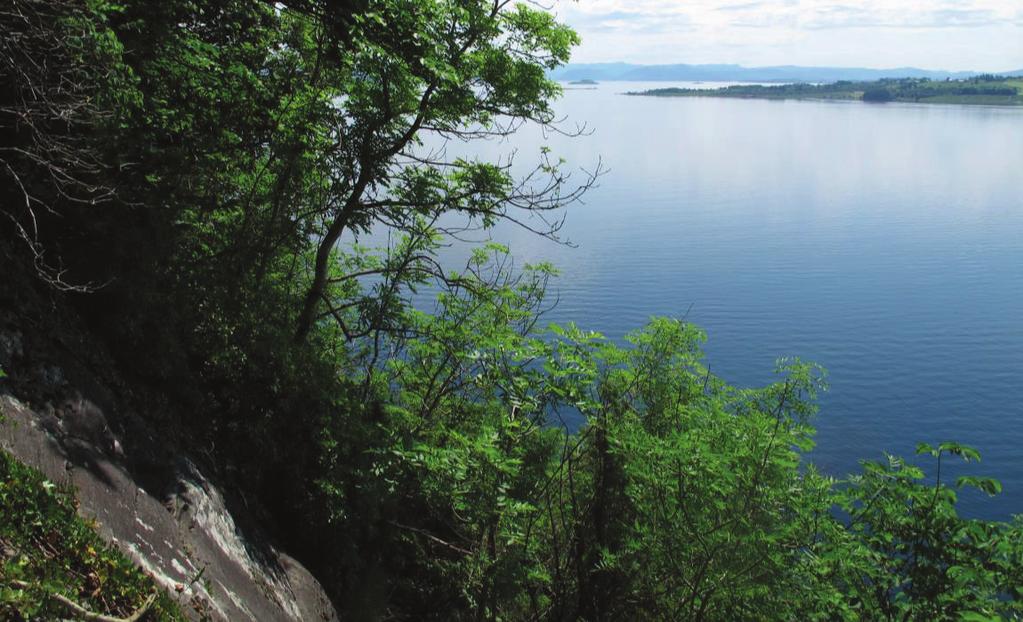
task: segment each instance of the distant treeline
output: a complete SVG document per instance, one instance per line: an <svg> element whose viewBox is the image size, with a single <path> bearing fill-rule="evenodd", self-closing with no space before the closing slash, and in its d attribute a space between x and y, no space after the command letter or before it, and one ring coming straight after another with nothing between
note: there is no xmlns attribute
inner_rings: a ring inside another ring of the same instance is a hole
<svg viewBox="0 0 1023 622"><path fill-rule="evenodd" d="M702 96L773 99L825 99L858 100L870 102L887 102L891 101L1001 105L1023 105L1021 93L1023 79L989 75L984 75L966 80L894 79L886 79L868 82L841 81L824 84L801 83L781 85L738 85L717 89L690 89L678 88L656 89L629 95L674 96Z"/></svg>

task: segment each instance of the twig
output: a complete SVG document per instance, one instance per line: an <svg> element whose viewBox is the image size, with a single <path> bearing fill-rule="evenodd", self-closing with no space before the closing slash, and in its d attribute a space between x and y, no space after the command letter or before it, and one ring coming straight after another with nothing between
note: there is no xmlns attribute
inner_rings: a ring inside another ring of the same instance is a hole
<svg viewBox="0 0 1023 622"><path fill-rule="evenodd" d="M416 533L425 537L429 540L461 554L469 556L474 555L471 551L452 543L446 541L432 534L425 530L391 521L388 521L389 524L398 528Z"/></svg>
<svg viewBox="0 0 1023 622"><path fill-rule="evenodd" d="M94 622L138 622L149 610L155 604L158 593L154 590L139 608L128 617L124 618L93 612L79 604L58 593L49 594L49 596L69 609L83 620ZM10 584L23 589L27 589L31 587L29 583L13 579Z"/></svg>

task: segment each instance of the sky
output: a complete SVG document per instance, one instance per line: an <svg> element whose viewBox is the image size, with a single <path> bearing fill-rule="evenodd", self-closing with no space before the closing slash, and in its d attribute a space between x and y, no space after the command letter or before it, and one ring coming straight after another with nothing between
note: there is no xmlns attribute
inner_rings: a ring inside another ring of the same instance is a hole
<svg viewBox="0 0 1023 622"><path fill-rule="evenodd" d="M644 64L703 63L732 63L750 66L780 65L831 66L885 68L913 66L925 69L995 71L1023 70L1023 0L549 0L560 20L574 27L584 40L571 59L577 63L619 61Z"/></svg>

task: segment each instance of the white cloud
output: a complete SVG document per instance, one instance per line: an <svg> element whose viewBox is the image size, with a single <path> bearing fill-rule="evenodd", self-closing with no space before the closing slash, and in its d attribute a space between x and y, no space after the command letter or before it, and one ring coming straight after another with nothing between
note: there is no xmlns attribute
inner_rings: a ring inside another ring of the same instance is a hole
<svg viewBox="0 0 1023 622"><path fill-rule="evenodd" d="M889 67L912 65L936 69L971 69L996 71L1023 68L1023 0L555 0L554 10L581 33L584 42L573 59L578 62L624 61L650 63L694 63L731 62L749 65L787 64Z"/></svg>

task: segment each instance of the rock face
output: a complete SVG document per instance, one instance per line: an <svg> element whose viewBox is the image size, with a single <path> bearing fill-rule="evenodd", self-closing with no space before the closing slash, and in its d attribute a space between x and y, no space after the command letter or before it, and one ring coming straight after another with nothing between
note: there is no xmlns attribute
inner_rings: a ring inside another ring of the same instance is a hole
<svg viewBox="0 0 1023 622"><path fill-rule="evenodd" d="M135 560L177 599L190 618L223 621L331 621L339 618L320 583L298 562L277 548L262 526L259 500L250 508L242 493L222 484L233 479L214 470L214 459L180 423L195 407L177 401L131 369L121 369L131 363L116 363L104 342L63 299L9 268L0 279L0 410L0 448L44 473L52 482L74 486L81 514L96 521L99 533ZM5 256L0 247L0 266Z"/></svg>
<svg viewBox="0 0 1023 622"><path fill-rule="evenodd" d="M0 446L56 482L70 484L77 488L81 514L95 519L101 534L117 545L181 601L182 608L196 619L208 617L214 620L304 621L337 620L337 615L321 586L303 566L272 546L255 528L241 528L223 493L186 457L175 458L154 481L162 482L161 490L146 490L127 467L121 440L112 432L100 407L81 395L75 395L58 407L35 410L10 395L0 395ZM63 382L57 369L50 369L48 381Z"/></svg>

